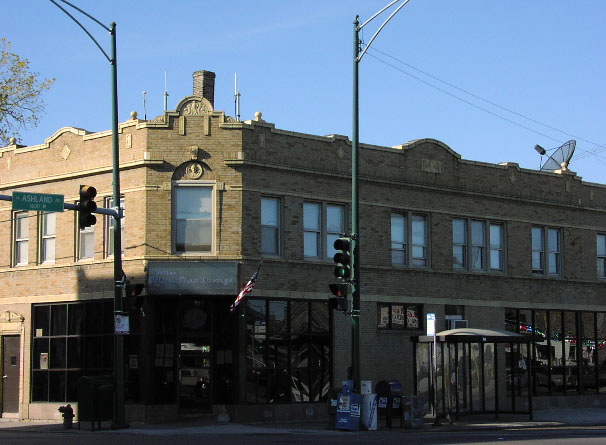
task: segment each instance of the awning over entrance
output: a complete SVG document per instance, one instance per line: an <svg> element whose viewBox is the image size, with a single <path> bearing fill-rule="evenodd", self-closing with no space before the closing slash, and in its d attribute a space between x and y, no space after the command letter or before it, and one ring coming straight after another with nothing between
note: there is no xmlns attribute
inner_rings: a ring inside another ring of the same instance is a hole
<svg viewBox="0 0 606 445"><path fill-rule="evenodd" d="M415 395L425 395L435 415L458 415L462 413L483 413L494 412L495 416L504 412L528 413L532 421L532 394L531 387L532 365L530 350L531 337L504 330L488 329L458 328L437 333L435 340L436 352L434 356L434 336L420 336L412 337L415 364L414 371ZM437 357L436 364L433 357Z"/></svg>

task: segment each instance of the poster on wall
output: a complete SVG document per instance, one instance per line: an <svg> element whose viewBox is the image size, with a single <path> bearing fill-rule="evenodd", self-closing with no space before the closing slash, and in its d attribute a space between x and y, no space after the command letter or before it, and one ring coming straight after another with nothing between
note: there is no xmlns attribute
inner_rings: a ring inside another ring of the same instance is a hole
<svg viewBox="0 0 606 445"><path fill-rule="evenodd" d="M40 369L48 370L48 353L40 353Z"/></svg>

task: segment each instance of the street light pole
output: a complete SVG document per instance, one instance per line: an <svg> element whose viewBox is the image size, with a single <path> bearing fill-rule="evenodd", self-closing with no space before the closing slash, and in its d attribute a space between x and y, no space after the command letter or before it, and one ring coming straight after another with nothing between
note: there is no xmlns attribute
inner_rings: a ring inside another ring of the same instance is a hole
<svg viewBox="0 0 606 445"><path fill-rule="evenodd" d="M112 97L112 130L113 174L113 206L117 211L117 217L113 217L114 223L114 317L123 311L122 299L124 283L122 267L121 219L122 215L120 203L119 160L118 119L117 74L116 29L116 25L113 21L109 28L92 16L76 6L65 0L57 0L68 5L95 22L111 34L111 57L105 52L101 46L85 27L65 9L54 0L49 0L68 16L83 30L96 45L111 65L112 71L111 93ZM113 428L123 428L128 426L125 420L124 398L124 359L123 336L116 334L114 327L114 403Z"/></svg>
<svg viewBox="0 0 606 445"><path fill-rule="evenodd" d="M383 12L402 0L394 0L361 25L359 21L359 16L356 16L354 23L353 98L352 158L352 247L353 257L352 296L352 328L351 377L354 382L354 388L359 394L361 387L360 364L360 303L361 299L360 272L361 259L360 248L359 203L359 83L358 78L360 61L374 40L383 28L409 0L404 0L377 30L363 51L361 51L361 42L359 38L359 34L362 28Z"/></svg>

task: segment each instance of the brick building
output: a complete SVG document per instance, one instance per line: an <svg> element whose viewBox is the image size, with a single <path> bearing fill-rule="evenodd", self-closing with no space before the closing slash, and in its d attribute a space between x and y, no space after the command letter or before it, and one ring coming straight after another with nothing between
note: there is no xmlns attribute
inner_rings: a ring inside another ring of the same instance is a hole
<svg viewBox="0 0 606 445"><path fill-rule="evenodd" d="M181 100L175 109L153 120L131 119L119 125L121 187L123 196L123 268L132 283L145 283L143 303L129 301L131 332L125 340L127 418L175 417L179 412L214 410L227 406L236 417L257 414L269 417L322 415L329 388L345 378L350 358L350 318L327 309L328 285L333 281L332 241L350 229L351 145L346 136L316 136L277 129L259 115L243 123L213 109L214 72L194 72L194 94ZM606 186L584 182L572 172L547 173L519 168L514 162L496 165L465 160L440 140L424 139L393 147L360 145L362 289L362 380L400 380L409 395L414 390L411 336L425 333L425 314L436 313L439 330L447 329L452 320L467 320L469 327L507 329L534 335L533 358L548 380L535 379L535 395L566 395L571 401L590 395L601 404L600 393L606 392L606 305ZM112 373L113 253L111 219L99 217L96 226L79 231L75 212L43 213L13 211L9 202L0 200L0 335L2 342L2 417L58 418L57 406L77 400L76 385L79 376ZM66 202L76 202L80 183L97 187L97 202L111 208L111 133L65 127L37 146L10 145L0 149L0 193L31 191L64 195ZM256 289L234 315L228 307L261 264ZM560 367L589 377L558 386ZM416 359L418 375L426 364Z"/></svg>

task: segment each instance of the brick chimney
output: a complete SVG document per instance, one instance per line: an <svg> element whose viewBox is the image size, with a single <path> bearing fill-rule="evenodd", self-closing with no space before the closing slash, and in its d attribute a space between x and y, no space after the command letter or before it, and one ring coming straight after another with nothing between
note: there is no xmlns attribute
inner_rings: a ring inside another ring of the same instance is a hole
<svg viewBox="0 0 606 445"><path fill-rule="evenodd" d="M201 70L193 73L193 94L206 98L211 104L214 108L214 97L215 77L215 73L210 71Z"/></svg>

